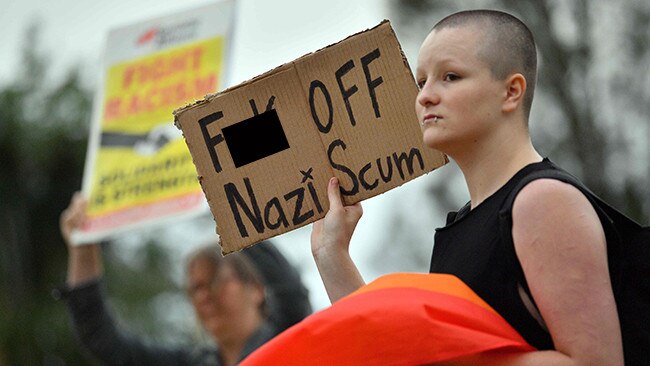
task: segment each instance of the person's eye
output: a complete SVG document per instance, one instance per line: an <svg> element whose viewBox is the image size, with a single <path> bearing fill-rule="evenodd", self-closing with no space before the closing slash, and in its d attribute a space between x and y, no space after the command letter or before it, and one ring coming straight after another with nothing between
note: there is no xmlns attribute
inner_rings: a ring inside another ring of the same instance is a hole
<svg viewBox="0 0 650 366"><path fill-rule="evenodd" d="M418 79L417 81L417 85L418 89L420 89L421 90L424 86L426 82L426 79Z"/></svg>
<svg viewBox="0 0 650 366"><path fill-rule="evenodd" d="M450 72L449 72L445 74L443 80L446 81L455 81L460 79L460 75L459 77L457 74Z"/></svg>

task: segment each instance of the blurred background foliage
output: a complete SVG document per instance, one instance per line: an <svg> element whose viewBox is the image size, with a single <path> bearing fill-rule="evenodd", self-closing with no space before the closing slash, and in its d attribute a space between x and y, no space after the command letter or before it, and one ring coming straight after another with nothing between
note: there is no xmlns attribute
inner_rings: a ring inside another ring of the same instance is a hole
<svg viewBox="0 0 650 366"><path fill-rule="evenodd" d="M580 176L594 191L640 222L647 224L650 216L650 126L650 3L644 0L498 1L388 0L390 18L412 66L415 62L419 45L435 22L445 15L457 10L480 7L506 10L521 17L531 28L539 45L540 73L531 120L533 140L542 153ZM51 289L64 283L67 253L58 228L59 215L81 184L90 118L94 83L83 79L80 72L84 65L74 65L61 81L47 84L47 56L38 42L39 28L34 25L27 30L21 67L13 81L0 87L0 365L88 365L89 360L77 346L69 326L65 307L50 296ZM163 340L189 339L193 330L175 327L159 319L168 301L182 301L182 296L169 268L173 260L153 237L126 257L115 252L113 245L103 245L108 288L113 307L124 325L130 329ZM390 234L375 246L369 260L382 271L427 269L431 250L431 236L417 236L423 222L411 219L422 214L409 211L408 202L391 208ZM440 220L424 225L441 225L445 212L456 208L467 200L458 169L443 169L432 178L427 188L431 206Z"/></svg>
<svg viewBox="0 0 650 366"><path fill-rule="evenodd" d="M0 365L81 365L89 362L80 351L71 332L63 303L56 302L50 294L51 290L64 284L67 259L67 251L59 231L58 221L60 213L66 208L73 193L80 188L85 158L93 92L80 76L80 66L73 66L61 81L51 85L45 82L48 78L47 55L42 53L38 41L39 27L33 26L27 30L21 65L12 83L0 86L0 299ZM178 292L168 269L170 260L166 252L153 241L140 246L134 255L140 264L137 268L114 253L111 245L104 245L105 271L114 307L128 328L157 337L164 338L163 333L171 331L155 317L159 312L152 309L155 304L151 301L165 292Z"/></svg>

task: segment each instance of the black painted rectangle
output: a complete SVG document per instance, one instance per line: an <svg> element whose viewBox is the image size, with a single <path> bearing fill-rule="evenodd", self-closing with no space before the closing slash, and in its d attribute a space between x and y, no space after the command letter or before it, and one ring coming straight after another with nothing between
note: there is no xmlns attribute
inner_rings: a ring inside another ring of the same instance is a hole
<svg viewBox="0 0 650 366"><path fill-rule="evenodd" d="M290 148L275 108L265 112L222 129L223 134L234 163L237 168Z"/></svg>

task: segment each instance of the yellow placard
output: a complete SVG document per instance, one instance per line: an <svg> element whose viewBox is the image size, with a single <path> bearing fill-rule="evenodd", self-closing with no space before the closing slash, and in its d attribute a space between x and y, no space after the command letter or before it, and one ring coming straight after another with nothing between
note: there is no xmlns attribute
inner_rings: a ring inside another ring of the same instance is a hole
<svg viewBox="0 0 650 366"><path fill-rule="evenodd" d="M172 123L172 111L179 106L189 103L217 90L224 57L224 38L214 37L109 66L106 77L101 122L102 136L96 159L88 212L90 217L97 217L128 208L202 191L196 179L196 171L185 143Z"/></svg>

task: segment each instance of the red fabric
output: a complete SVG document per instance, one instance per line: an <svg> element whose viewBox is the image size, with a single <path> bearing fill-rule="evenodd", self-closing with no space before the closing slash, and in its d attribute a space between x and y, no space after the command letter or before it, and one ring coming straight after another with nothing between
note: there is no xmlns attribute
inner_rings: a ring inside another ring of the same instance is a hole
<svg viewBox="0 0 650 366"><path fill-rule="evenodd" d="M394 274L383 277L336 303L330 307L314 314L281 334L246 358L240 365L418 365L450 360L487 351L522 352L534 350L510 325L454 276L434 274Z"/></svg>

